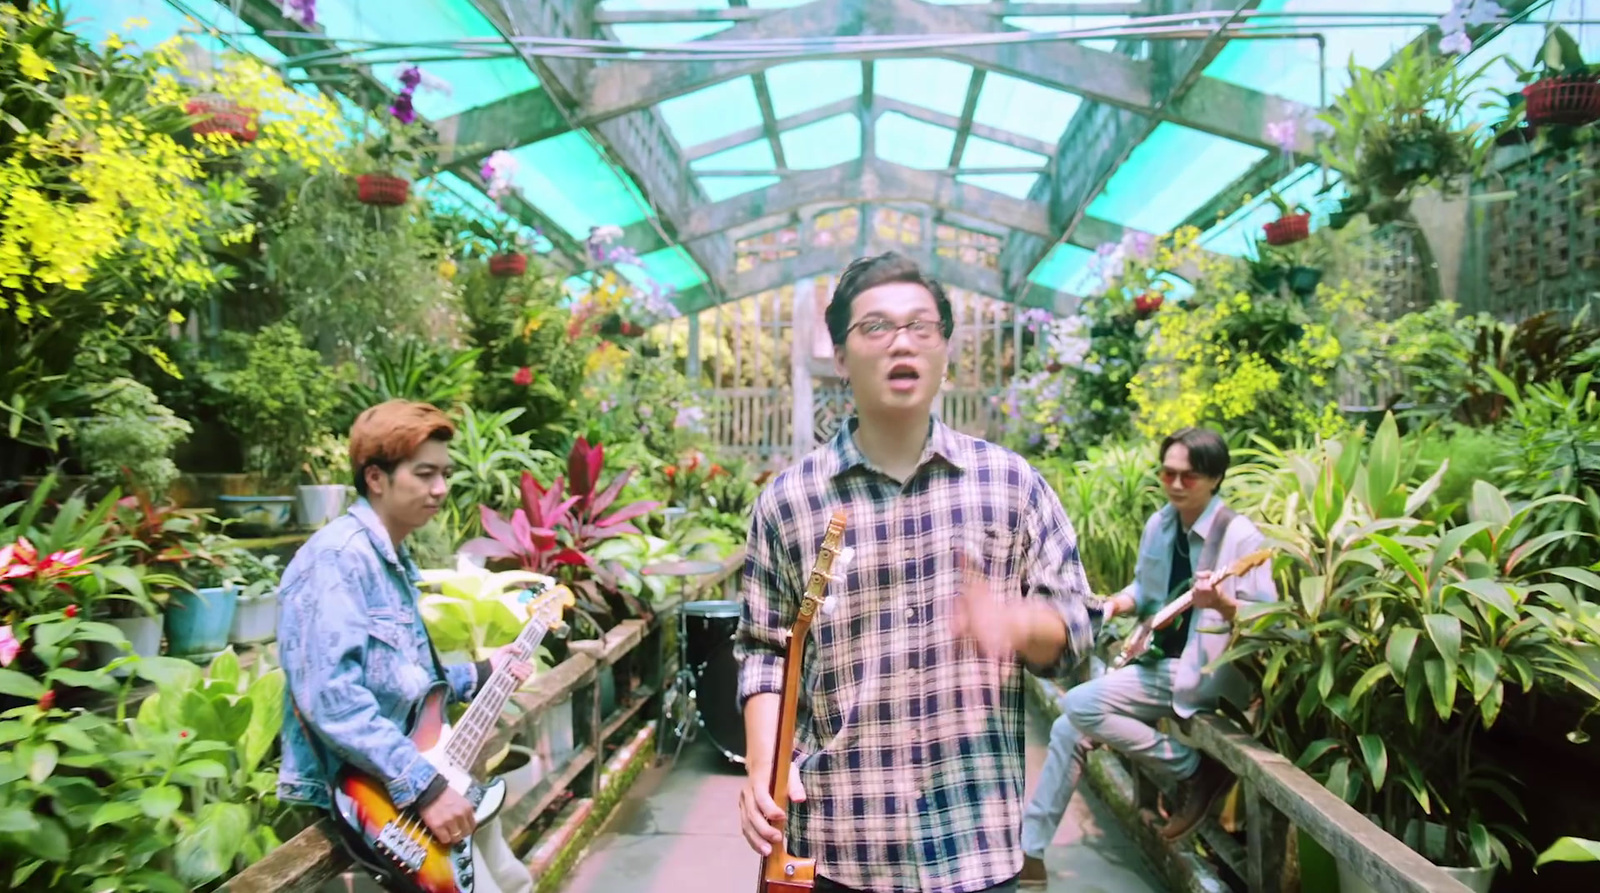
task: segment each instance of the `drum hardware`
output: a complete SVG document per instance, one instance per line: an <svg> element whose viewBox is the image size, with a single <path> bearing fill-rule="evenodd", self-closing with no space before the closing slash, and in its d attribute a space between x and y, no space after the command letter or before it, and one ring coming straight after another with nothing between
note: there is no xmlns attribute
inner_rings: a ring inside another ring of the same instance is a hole
<svg viewBox="0 0 1600 893"><path fill-rule="evenodd" d="M744 764L744 727L737 703L738 664L733 651L740 615L738 602L719 600L685 602L678 607L677 642L678 671L663 696L658 751L663 762L676 759L684 745L694 740L702 730L729 762Z"/></svg>

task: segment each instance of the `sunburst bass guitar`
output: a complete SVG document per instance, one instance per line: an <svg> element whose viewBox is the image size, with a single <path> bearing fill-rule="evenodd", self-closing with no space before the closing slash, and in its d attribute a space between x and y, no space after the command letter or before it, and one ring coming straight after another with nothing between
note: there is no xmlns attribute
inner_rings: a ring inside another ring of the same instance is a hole
<svg viewBox="0 0 1600 893"><path fill-rule="evenodd" d="M353 860L377 873L388 889L403 893L472 893L478 865L471 835L449 848L436 840L414 809L396 809L382 780L346 763L336 773L333 785L333 822ZM473 804L478 826L493 818L505 802L505 782L498 778L485 785L474 778L471 770L495 727L502 707L519 686L506 661L483 685L456 726L449 724L446 709L450 689L443 681L436 681L414 711L404 731L424 757L445 778L449 787ZM533 594L527 603L530 618L514 642L513 655L530 663L546 633L564 628L561 609L574 603L574 595L564 586L554 585Z"/></svg>

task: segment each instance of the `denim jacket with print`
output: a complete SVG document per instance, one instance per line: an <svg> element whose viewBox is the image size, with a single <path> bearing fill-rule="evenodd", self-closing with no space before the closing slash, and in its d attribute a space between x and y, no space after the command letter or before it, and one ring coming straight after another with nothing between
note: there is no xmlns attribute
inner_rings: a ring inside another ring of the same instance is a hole
<svg viewBox="0 0 1600 893"><path fill-rule="evenodd" d="M279 590L278 650L287 683L278 792L279 799L327 808L331 766L324 770L323 758L347 762L383 780L396 807L406 809L438 774L403 733L405 722L430 685L440 677L420 614L416 569L404 549L398 550L367 500L361 498L350 510L314 534L298 551L283 574ZM446 680L454 697L469 700L479 683L479 669L470 663L444 666ZM319 740L309 742L301 718Z"/></svg>

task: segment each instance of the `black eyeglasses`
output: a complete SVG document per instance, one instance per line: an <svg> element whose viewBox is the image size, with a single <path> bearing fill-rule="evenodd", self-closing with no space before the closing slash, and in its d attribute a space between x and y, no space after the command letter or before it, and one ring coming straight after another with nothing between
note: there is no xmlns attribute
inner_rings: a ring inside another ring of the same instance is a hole
<svg viewBox="0 0 1600 893"><path fill-rule="evenodd" d="M849 329L858 330L867 341L874 343L887 343L901 330L907 331L915 343L932 343L942 335L940 323L921 319L916 319L903 324L896 324L882 318L872 318L855 323Z"/></svg>

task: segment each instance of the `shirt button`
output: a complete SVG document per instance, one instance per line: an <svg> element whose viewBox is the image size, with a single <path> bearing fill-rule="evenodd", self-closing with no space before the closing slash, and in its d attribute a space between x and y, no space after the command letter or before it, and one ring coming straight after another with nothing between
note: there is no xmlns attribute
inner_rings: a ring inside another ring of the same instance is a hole
<svg viewBox="0 0 1600 893"><path fill-rule="evenodd" d="M913 607L906 608L906 617L911 620L915 620L917 616L917 609Z"/></svg>

